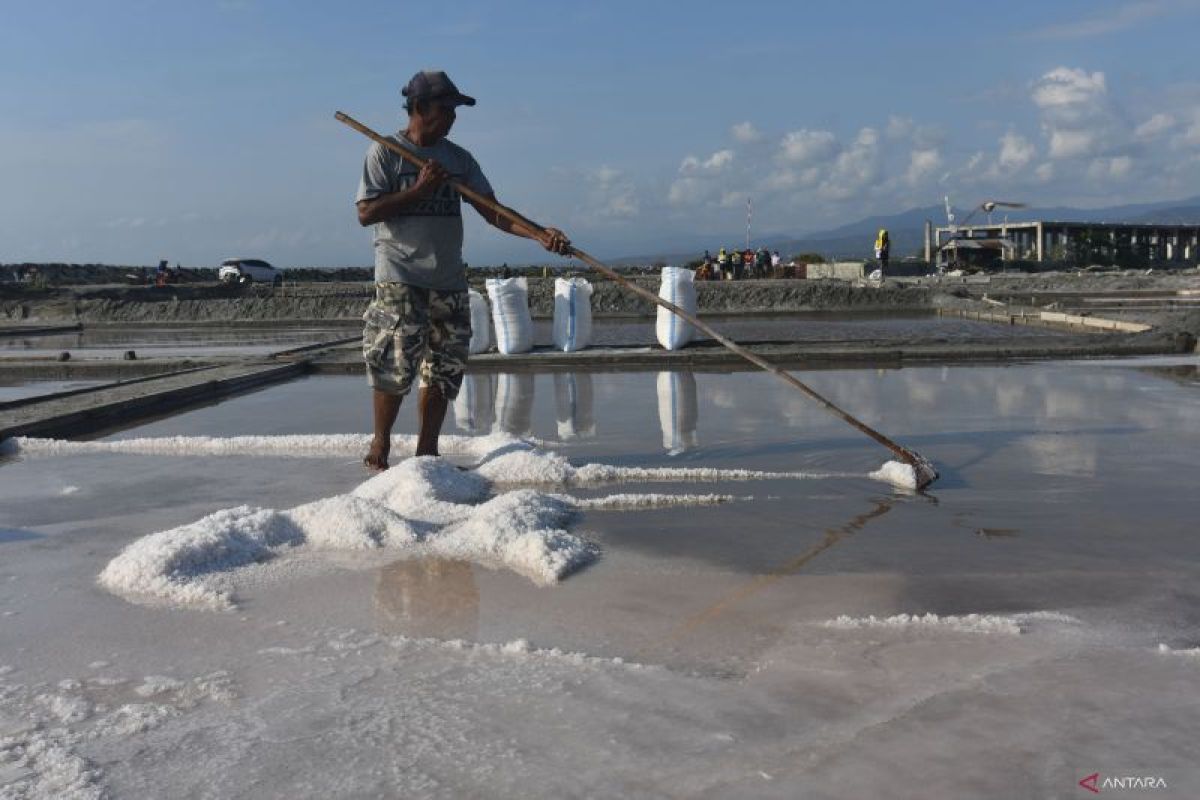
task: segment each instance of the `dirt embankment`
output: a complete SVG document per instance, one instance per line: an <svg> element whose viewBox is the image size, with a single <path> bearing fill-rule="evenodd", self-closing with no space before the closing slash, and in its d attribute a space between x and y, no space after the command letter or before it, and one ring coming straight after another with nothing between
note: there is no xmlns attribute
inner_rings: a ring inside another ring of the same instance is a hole
<svg viewBox="0 0 1200 800"><path fill-rule="evenodd" d="M374 291L369 283L335 284L294 284L276 290L263 286L186 286L79 289L0 291L0 321L32 323L100 322L179 323L325 321L358 321ZM836 281L770 280L733 283L699 282L698 302L701 313L779 313L824 310L885 310L930 308L936 301L928 289L890 285L879 287L856 286ZM597 316L652 316L656 306L611 281L595 281L591 304ZM554 278L528 277L531 313L536 317L552 317ZM636 278L637 284L656 294L659 283L657 277ZM475 288L483 290L482 279Z"/></svg>

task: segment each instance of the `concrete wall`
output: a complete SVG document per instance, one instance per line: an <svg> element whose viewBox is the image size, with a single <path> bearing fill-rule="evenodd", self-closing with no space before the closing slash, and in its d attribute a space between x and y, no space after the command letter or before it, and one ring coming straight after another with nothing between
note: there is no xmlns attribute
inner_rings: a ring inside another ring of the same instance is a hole
<svg viewBox="0 0 1200 800"><path fill-rule="evenodd" d="M831 263L819 264L808 264L807 269L807 279L832 278L843 280L855 280L863 278L865 273L863 261L840 261Z"/></svg>

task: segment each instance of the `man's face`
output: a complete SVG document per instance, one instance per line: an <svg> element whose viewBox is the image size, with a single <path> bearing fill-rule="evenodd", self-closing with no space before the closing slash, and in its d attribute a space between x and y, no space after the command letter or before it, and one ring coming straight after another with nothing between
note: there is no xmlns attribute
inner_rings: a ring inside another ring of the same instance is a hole
<svg viewBox="0 0 1200 800"><path fill-rule="evenodd" d="M429 104L428 119L432 130L439 139L448 135L456 119L456 106L451 102L443 103L435 100Z"/></svg>

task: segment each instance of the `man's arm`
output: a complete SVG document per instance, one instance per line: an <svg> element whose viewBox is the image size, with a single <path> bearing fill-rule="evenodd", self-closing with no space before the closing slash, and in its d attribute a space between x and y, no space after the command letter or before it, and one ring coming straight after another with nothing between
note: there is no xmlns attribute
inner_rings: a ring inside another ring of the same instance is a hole
<svg viewBox="0 0 1200 800"><path fill-rule="evenodd" d="M512 235L539 241L546 250L563 255L569 255L571 248L570 240L563 232L555 228L540 226L516 212L509 209L517 218L527 223L527 227L519 226L506 216L500 214L491 208L468 197L463 197L490 225L504 232ZM487 194L486 198L498 204L495 194ZM539 229L544 230L546 236L541 236L536 233Z"/></svg>
<svg viewBox="0 0 1200 800"><path fill-rule="evenodd" d="M380 195L373 198L357 202L358 220L363 227L368 226L398 215L406 208L424 199L434 192L440 184L449 179L448 172L437 162L430 159L420 171L415 182L409 187L400 191Z"/></svg>

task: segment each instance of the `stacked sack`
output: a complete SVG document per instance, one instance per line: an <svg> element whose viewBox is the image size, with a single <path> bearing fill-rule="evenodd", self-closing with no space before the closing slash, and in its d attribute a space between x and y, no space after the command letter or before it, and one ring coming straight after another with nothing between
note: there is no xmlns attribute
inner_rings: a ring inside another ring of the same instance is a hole
<svg viewBox="0 0 1200 800"><path fill-rule="evenodd" d="M659 296L693 316L697 315L697 294L692 270L676 267L663 267ZM656 330L657 338L662 347L668 350L677 350L689 344L695 335L694 327L687 321L665 308L657 306Z"/></svg>
<svg viewBox="0 0 1200 800"><path fill-rule="evenodd" d="M533 326L528 306L528 296L526 279L522 276L517 278L488 278L485 283L492 307L492 315L496 336L496 346L499 352L506 355L529 352L533 345Z"/></svg>
<svg viewBox="0 0 1200 800"><path fill-rule="evenodd" d="M592 318L590 302L593 288L587 280L580 278L559 278L555 280L554 297L553 339L556 348L565 352L573 352L586 348L591 340Z"/></svg>

